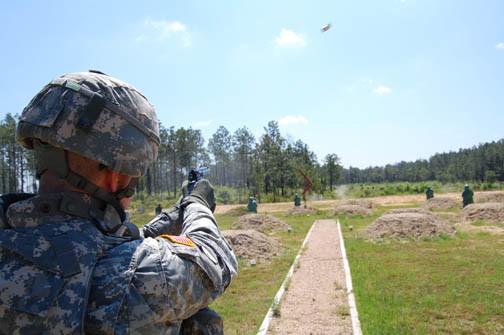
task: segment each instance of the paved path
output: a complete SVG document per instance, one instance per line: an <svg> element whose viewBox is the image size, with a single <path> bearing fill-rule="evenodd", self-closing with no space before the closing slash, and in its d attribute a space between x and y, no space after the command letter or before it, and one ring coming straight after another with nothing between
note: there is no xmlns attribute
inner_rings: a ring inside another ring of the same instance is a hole
<svg viewBox="0 0 504 335"><path fill-rule="evenodd" d="M262 334L351 334L361 334L355 309L350 309L350 304L354 306L353 293L349 295L347 291L347 279L345 275L345 266L346 258L342 257L339 228L337 222L333 220L318 220L314 225L310 232L298 259L298 263L293 266L292 275L285 286L285 291L280 301L280 317L271 316L272 311L266 316ZM349 285L351 289L351 281Z"/></svg>

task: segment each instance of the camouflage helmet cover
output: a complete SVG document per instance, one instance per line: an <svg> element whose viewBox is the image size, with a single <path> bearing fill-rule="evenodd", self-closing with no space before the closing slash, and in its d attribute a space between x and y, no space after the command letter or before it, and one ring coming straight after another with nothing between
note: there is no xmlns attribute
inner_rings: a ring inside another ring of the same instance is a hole
<svg viewBox="0 0 504 335"><path fill-rule="evenodd" d="M136 177L144 175L147 169L156 158L160 141L157 117L153 107L145 97L134 87L117 79L96 71L65 74L47 84L31 101L23 111L16 132L16 138L26 148L33 149L33 139L39 139L54 146L100 162L114 171Z"/></svg>

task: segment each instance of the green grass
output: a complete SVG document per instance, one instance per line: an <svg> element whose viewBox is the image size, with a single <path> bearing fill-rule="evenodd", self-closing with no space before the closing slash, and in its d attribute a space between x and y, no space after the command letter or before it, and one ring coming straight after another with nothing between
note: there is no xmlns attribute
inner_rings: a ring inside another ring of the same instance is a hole
<svg viewBox="0 0 504 335"><path fill-rule="evenodd" d="M481 220L477 220L471 223L471 225L478 227L489 226L489 225L491 226L504 228L504 223L497 223L489 224L488 222Z"/></svg>
<svg viewBox="0 0 504 335"><path fill-rule="evenodd" d="M504 236L470 230L452 237L445 236L417 241L390 241L375 243L363 240L359 232L386 211L405 206L388 206L377 208L372 216L340 216L347 254L349 260L357 306L362 329L365 335L424 334L504 334ZM292 232L275 232L284 247L282 255L267 263L259 263L252 267L246 262L240 261L239 274L225 293L212 306L224 319L226 334L256 334L259 327L296 256L305 237L313 222L319 219L332 218L320 211L314 215L287 216L274 214L293 228ZM215 215L221 229L229 229L237 217L225 215ZM139 215L135 212L136 222L148 221L153 215ZM336 315L346 315L347 309L336 309ZM473 227L485 226L486 222L476 222ZM457 209L448 214L457 214ZM349 230L351 224L354 230Z"/></svg>
<svg viewBox="0 0 504 335"><path fill-rule="evenodd" d="M341 222L343 227L354 225L354 231L344 230L345 243L350 266L361 326L364 334L504 334L504 249L503 236L476 232L458 234L453 238L441 237L419 241L376 243L368 242L359 237L358 232L373 220L359 218L348 218Z"/></svg>
<svg viewBox="0 0 504 335"><path fill-rule="evenodd" d="M431 186L434 191L434 195L436 196L443 193L458 192L462 192L464 185L465 184L460 182L456 183L443 184L436 181L432 181L428 182L401 182L377 183L347 184L347 196L358 198L367 197L371 197L406 194L424 194L428 186ZM477 183L471 184L471 188L475 191L500 190L504 189L504 183L498 182L494 183Z"/></svg>
<svg viewBox="0 0 504 335"><path fill-rule="evenodd" d="M237 217L235 217L224 215L220 214L222 215L216 214L215 217L220 229L222 230L226 230L231 229L232 223L234 223L237 219Z"/></svg>

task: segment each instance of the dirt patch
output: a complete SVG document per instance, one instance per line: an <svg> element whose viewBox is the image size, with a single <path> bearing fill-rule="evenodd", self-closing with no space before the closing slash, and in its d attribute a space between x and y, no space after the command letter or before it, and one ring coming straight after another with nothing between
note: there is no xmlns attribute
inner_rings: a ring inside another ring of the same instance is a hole
<svg viewBox="0 0 504 335"><path fill-rule="evenodd" d="M404 195L388 196L378 197L372 198L375 203L382 206L387 206L389 205L394 206L400 204L412 204L421 202L425 200L425 195L417 194L419 195Z"/></svg>
<svg viewBox="0 0 504 335"><path fill-rule="evenodd" d="M416 239L429 238L441 235L454 235L456 231L453 225L446 223L425 209L419 208L406 208L404 209L395 209L387 212L373 222L363 230L363 236L372 240L395 239Z"/></svg>
<svg viewBox="0 0 504 335"><path fill-rule="evenodd" d="M425 194L419 194L417 195L385 196L369 198L355 199L349 202L360 201L371 202L377 206L396 206L400 204L416 205L425 201ZM293 207L293 202L284 202L280 203L258 203L258 212L261 213L286 212ZM334 199L332 200L308 201L307 205L314 207L320 210L331 210L335 205L350 204L356 204L347 202L351 199L342 199L338 200ZM243 207L243 205L230 205L218 204L214 214L224 214L229 210L236 207ZM461 193L457 192L455 193L443 193L442 197L449 197L461 202L462 202Z"/></svg>
<svg viewBox="0 0 504 335"><path fill-rule="evenodd" d="M329 214L333 216L342 215L362 215L367 216L372 215L372 211L370 209L363 207L359 205L341 205L334 207L334 208Z"/></svg>
<svg viewBox="0 0 504 335"><path fill-rule="evenodd" d="M480 221L484 221L488 223L504 223L504 203L494 202L483 203L471 204L467 206L463 209L461 213L463 221L468 222Z"/></svg>
<svg viewBox="0 0 504 335"><path fill-rule="evenodd" d="M222 231L223 234L230 243L236 256L239 258L247 260L269 260L273 257L277 256L281 251L281 246L279 242L273 238L253 229L247 230L226 230Z"/></svg>
<svg viewBox="0 0 504 335"><path fill-rule="evenodd" d="M469 224L461 224L457 225L457 231L468 232L483 232L492 234L497 235L504 235L504 228L495 225L477 226Z"/></svg>
<svg viewBox="0 0 504 335"><path fill-rule="evenodd" d="M485 192L483 193L479 193L474 196L474 199L476 203L497 202L504 202L504 192Z"/></svg>
<svg viewBox="0 0 504 335"><path fill-rule="evenodd" d="M315 213L317 210L317 209L313 207L309 207L309 206L305 208L304 206L297 206L290 209L286 212L286 215L294 215L311 214Z"/></svg>
<svg viewBox="0 0 504 335"><path fill-rule="evenodd" d="M345 200L343 204L346 205L355 205L370 209L373 209L377 207L377 205L374 201L367 199L348 199L350 200Z"/></svg>
<svg viewBox="0 0 504 335"><path fill-rule="evenodd" d="M423 203L422 207L426 209L433 210L447 210L461 207L461 202L457 202L455 199L444 197L436 197L429 199Z"/></svg>
<svg viewBox="0 0 504 335"><path fill-rule="evenodd" d="M249 212L246 206L235 206L237 207L232 207L225 212L223 213L226 215L232 216L236 217L248 214Z"/></svg>
<svg viewBox="0 0 504 335"><path fill-rule="evenodd" d="M272 215L260 214L248 214L238 218L238 220L233 223L232 226L233 229L251 229L256 230L263 233L268 233L272 231L282 230L286 230L291 227L283 221L278 219Z"/></svg>
<svg viewBox="0 0 504 335"><path fill-rule="evenodd" d="M382 215L394 214L411 213L415 213L429 215L433 215L431 212L423 208L411 207L413 208L401 208L393 209L389 210Z"/></svg>

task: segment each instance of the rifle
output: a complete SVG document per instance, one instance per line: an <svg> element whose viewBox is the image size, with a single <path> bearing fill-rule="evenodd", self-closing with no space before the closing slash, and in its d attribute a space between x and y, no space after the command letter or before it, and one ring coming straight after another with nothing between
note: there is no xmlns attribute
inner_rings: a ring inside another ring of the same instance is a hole
<svg viewBox="0 0 504 335"><path fill-rule="evenodd" d="M210 174L210 168L208 167L199 167L201 168L194 169L194 168L189 172L188 179L188 186L187 184L188 195L191 193L196 183L197 182Z"/></svg>

